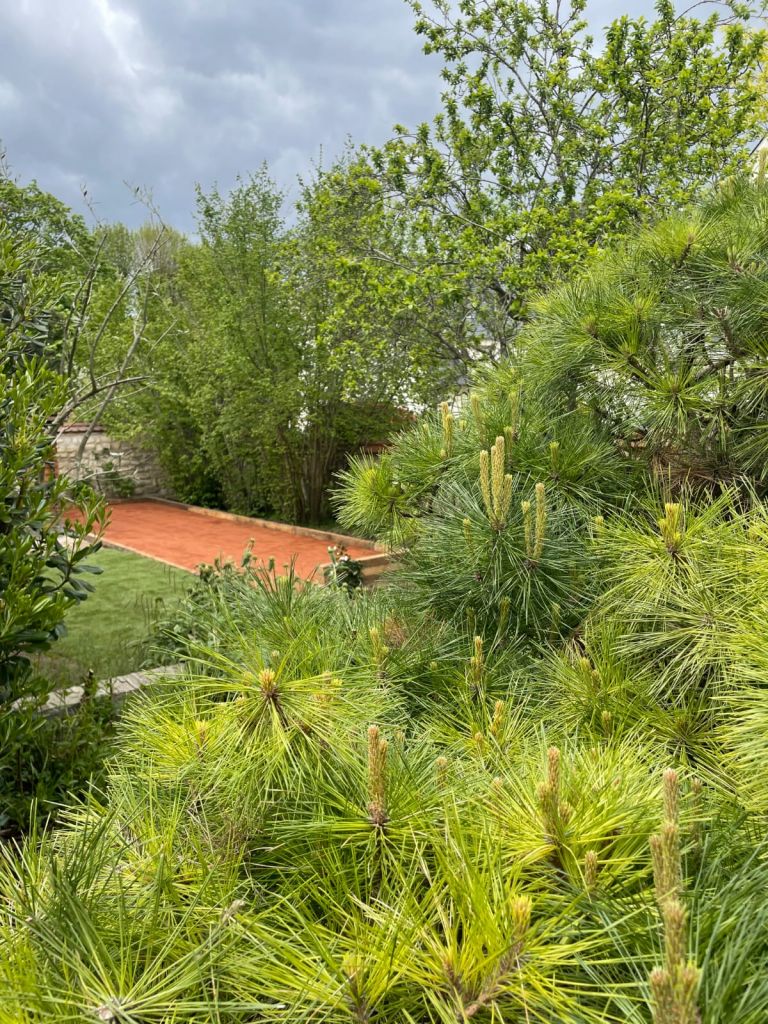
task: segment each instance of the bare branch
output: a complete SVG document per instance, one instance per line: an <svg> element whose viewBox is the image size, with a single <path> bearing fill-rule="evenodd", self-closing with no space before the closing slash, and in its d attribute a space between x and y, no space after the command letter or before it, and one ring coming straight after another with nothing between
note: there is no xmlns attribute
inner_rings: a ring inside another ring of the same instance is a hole
<svg viewBox="0 0 768 1024"><path fill-rule="evenodd" d="M129 377L119 377L103 384L97 384L73 397L60 411L58 415L50 422L52 431L58 433L75 410L85 402L108 389L115 389L130 384L146 381L150 379L148 375L140 375Z"/></svg>

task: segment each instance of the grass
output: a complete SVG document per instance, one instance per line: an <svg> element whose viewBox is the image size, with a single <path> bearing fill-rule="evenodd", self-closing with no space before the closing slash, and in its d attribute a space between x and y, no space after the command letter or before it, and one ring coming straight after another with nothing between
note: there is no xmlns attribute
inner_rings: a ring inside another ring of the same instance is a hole
<svg viewBox="0 0 768 1024"><path fill-rule="evenodd" d="M40 667L56 685L70 685L80 682L90 669L100 679L135 671L145 664L146 652L143 645L159 612L180 599L192 581L193 575L148 558L115 549L103 548L91 561L103 569L102 575L88 577L96 589L87 600L71 609L66 620L68 633L41 658Z"/></svg>

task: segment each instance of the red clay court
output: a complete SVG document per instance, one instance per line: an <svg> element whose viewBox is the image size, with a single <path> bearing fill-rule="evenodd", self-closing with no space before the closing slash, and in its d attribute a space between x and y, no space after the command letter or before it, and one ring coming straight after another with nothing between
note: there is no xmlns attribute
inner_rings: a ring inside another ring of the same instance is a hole
<svg viewBox="0 0 768 1024"><path fill-rule="evenodd" d="M309 578L319 566L329 562L328 547L342 540L352 558L369 557L375 554L374 543L328 533L284 525L160 501L133 500L110 504L111 517L104 536L104 542L169 563L177 567L194 571L202 563L211 564L218 558L239 563L246 548L252 540L253 559L267 561L273 557L278 571L295 556L297 573L303 578Z"/></svg>

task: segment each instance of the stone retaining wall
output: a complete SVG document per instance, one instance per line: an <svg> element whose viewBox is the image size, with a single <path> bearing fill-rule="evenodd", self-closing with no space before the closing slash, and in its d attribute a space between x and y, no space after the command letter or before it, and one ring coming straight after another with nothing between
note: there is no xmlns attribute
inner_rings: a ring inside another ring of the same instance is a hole
<svg viewBox="0 0 768 1024"><path fill-rule="evenodd" d="M87 441L82 460L79 464L77 457L87 424L71 424L64 427L57 440L56 449L57 471L75 480L85 480L107 497L170 496L170 492L163 472L154 454L133 443L113 439L101 428L95 429Z"/></svg>

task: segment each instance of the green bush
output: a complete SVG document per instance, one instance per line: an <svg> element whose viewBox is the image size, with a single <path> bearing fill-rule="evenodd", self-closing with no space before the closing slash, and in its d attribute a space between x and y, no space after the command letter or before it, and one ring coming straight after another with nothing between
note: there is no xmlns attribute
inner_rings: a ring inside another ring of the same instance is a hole
<svg viewBox="0 0 768 1024"><path fill-rule="evenodd" d="M57 370L57 322L48 280L40 273L38 248L0 230L0 537L0 829L25 819L32 798L54 799L63 795L61 769L65 744L58 736L49 751L41 738L53 735L36 714L49 697L52 684L33 669L33 657L46 649L63 634L66 611L93 590L85 575L100 571L86 561L100 543L88 538L99 531L103 508L87 487L74 492L67 479L54 473L55 435L50 425L68 399L68 382ZM78 517L67 517L70 508L77 509ZM72 779L73 764L63 773ZM89 746L84 733L82 748ZM59 766L51 771L49 761Z"/></svg>
<svg viewBox="0 0 768 1024"><path fill-rule="evenodd" d="M69 827L12 849L0 874L0 986L7 1019L217 1024L259 1021L442 1024L475 1020L707 1024L736 1019L758 1024L768 1017L768 881L765 690L768 568L768 512L752 475L714 485L712 475L659 473L655 443L631 447L613 418L601 417L591 400L608 372L612 357L590 346L596 370L574 376L570 399L556 400L566 378L547 376L536 350L545 327L535 324L517 366L490 371L465 403L444 407L402 436L380 462L359 460L344 479L342 516L397 540L403 567L374 592L309 586L260 566L207 573L179 611L167 641L186 664L186 674L129 706L102 800L92 798L70 813ZM701 447L685 446L683 433L664 436L664 450L698 467ZM729 365L727 389L761 369L756 343L746 368ZM659 404L627 406L651 422ZM747 192L741 199L753 213L763 207ZM660 319L656 349L670 328Z"/></svg>
<svg viewBox="0 0 768 1024"><path fill-rule="evenodd" d="M26 701L4 717L0 726L0 807L0 838L14 836L38 819L49 824L54 823L74 793L82 793L100 782L103 763L111 750L115 711L110 695L96 696L96 679L88 676L83 681L85 695L81 704L67 712L50 716L42 714L38 703ZM44 679L40 681L41 689L48 690Z"/></svg>
<svg viewBox="0 0 768 1024"><path fill-rule="evenodd" d="M768 460L766 424L766 329L768 189L763 182L729 180L707 203L642 232L634 242L603 257L590 271L540 299L537 318L526 335L521 373L530 403L546 406L552 415L577 406L607 430L616 448L648 465L674 489L684 483L712 493L734 485L764 493Z"/></svg>

